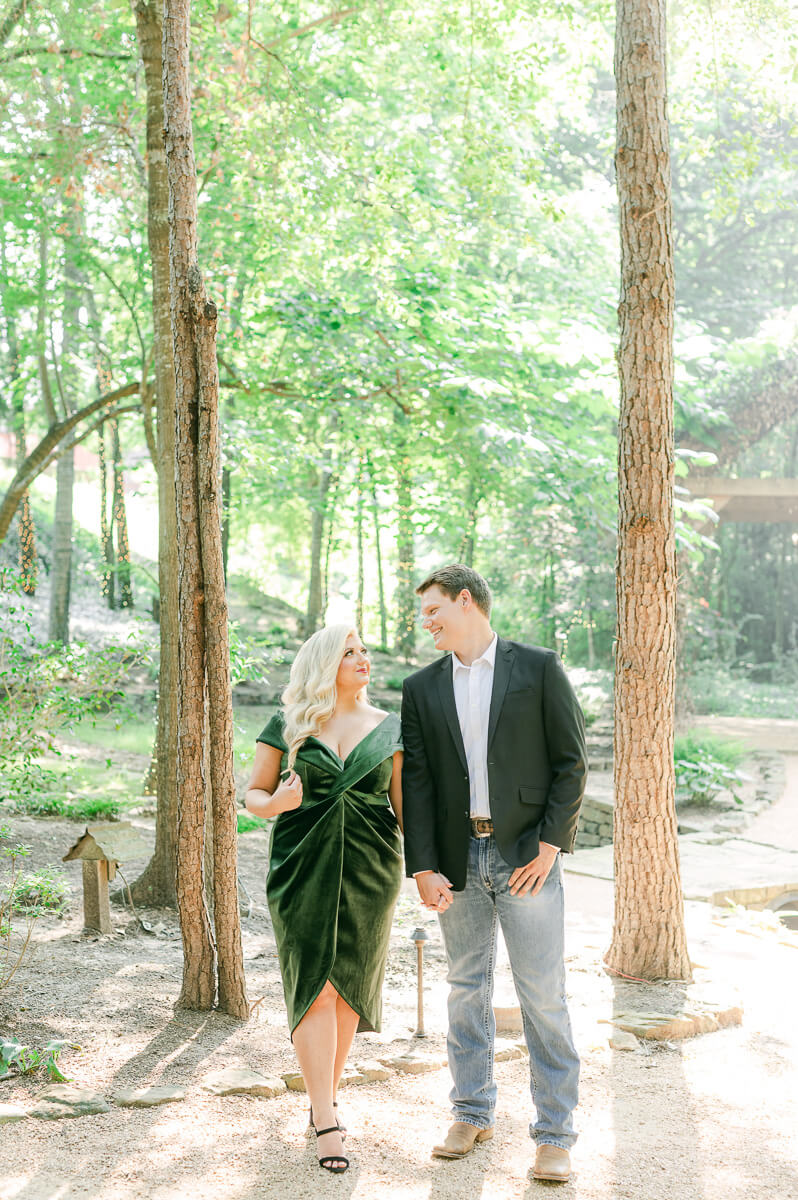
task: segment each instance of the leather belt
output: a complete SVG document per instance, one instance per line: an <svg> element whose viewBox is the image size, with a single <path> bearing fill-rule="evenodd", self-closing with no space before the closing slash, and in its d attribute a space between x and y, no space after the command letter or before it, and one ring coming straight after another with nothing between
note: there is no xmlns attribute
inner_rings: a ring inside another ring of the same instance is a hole
<svg viewBox="0 0 798 1200"><path fill-rule="evenodd" d="M493 823L491 819L474 818L470 818L471 834L472 837L482 838L492 835L494 831Z"/></svg>

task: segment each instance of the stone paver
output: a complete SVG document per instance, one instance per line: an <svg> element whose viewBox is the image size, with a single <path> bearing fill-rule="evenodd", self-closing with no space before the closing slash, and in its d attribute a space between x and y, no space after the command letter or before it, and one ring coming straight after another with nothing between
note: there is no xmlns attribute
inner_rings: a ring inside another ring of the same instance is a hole
<svg viewBox="0 0 798 1200"><path fill-rule="evenodd" d="M112 1099L115 1104L120 1107L143 1108L159 1106L164 1104L183 1101L186 1095L185 1090L177 1087L156 1086L121 1090L113 1094Z"/></svg>
<svg viewBox="0 0 798 1200"><path fill-rule="evenodd" d="M202 1079L202 1088L220 1096L246 1094L266 1098L272 1098L284 1092L287 1086L291 1087L287 1078L268 1077L248 1068L230 1067L211 1072ZM304 1090L295 1087L293 1090Z"/></svg>
<svg viewBox="0 0 798 1200"><path fill-rule="evenodd" d="M28 1116L28 1111L24 1108L11 1104L0 1104L0 1125L15 1122Z"/></svg>
<svg viewBox="0 0 798 1200"><path fill-rule="evenodd" d="M679 837L679 845L684 898L722 903L724 894L733 899L735 891L742 889L777 889L778 893L798 889L798 852L740 838L732 838L719 843L710 836L699 834L686 834ZM567 872L609 880L613 879L613 847L606 846L579 851L564 858L563 865Z"/></svg>
<svg viewBox="0 0 798 1200"><path fill-rule="evenodd" d="M71 1085L54 1085L42 1093L34 1107L27 1114L40 1119L51 1120L80 1117L110 1112L110 1106L102 1095L86 1088L81 1088Z"/></svg>

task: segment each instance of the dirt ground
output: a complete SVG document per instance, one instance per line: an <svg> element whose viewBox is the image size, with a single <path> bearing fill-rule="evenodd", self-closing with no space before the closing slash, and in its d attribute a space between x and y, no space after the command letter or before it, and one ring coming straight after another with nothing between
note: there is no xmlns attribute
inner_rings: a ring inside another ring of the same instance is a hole
<svg viewBox="0 0 798 1200"><path fill-rule="evenodd" d="M449 1124L447 1070L345 1088L340 1097L352 1167L343 1177L329 1177L318 1168L306 1133L306 1097L289 1092L274 1100L210 1097L199 1085L206 1072L224 1066L248 1066L272 1076L294 1069L263 885L267 835L256 831L241 838L241 873L253 906L243 925L249 1001L261 1001L245 1027L214 1014L174 1013L181 972L180 943L174 913L142 912L154 932L145 934L126 910L114 908L115 934L102 939L81 934L80 867L71 863L72 897L64 919L43 918L37 927L34 953L0 1001L0 1032L39 1047L51 1037L68 1038L81 1048L65 1053L62 1064L72 1081L104 1092L148 1084L180 1084L188 1091L184 1102L147 1110L114 1108L99 1116L49 1122L31 1119L0 1126L0 1197L4 1200L177 1200L304 1200L308 1197L521 1200L552 1189L564 1198L588 1200L787 1200L798 1195L798 1025L794 1013L798 978L798 934L771 930L761 916L725 914L701 904L688 904L689 939L699 988L720 1003L742 1002L744 1024L711 1035L624 1052L610 1050L608 1017L620 1007L665 1007L680 994L678 985L652 988L611 980L600 965L611 931L612 884L566 874L569 993L576 1040L584 1064L572 1180L566 1185L536 1183L529 1173L533 1154L527 1131L531 1112L527 1060L498 1063L499 1104L495 1138L461 1162L432 1161L428 1149ZM443 1052L446 1020L443 953L435 920L418 907L409 886L398 905L386 977L384 1032L357 1037L353 1063L412 1048L416 1008L414 926L423 923L431 936L426 950L425 1055ZM34 844L33 867L58 861L82 829L68 823L6 817L18 839ZM26 1104L47 1086L41 1077L0 1082L0 1104ZM507 973L499 973L496 1002L511 1003ZM785 814L798 806L797 791L780 802ZM152 820L137 821L151 840Z"/></svg>

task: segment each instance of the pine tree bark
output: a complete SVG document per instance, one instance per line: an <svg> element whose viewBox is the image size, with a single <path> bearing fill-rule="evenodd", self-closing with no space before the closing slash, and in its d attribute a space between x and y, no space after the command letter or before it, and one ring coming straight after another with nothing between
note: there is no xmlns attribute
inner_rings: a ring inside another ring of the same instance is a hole
<svg viewBox="0 0 798 1200"><path fill-rule="evenodd" d="M170 281L175 385L175 429L178 556L178 748L177 896L184 950L183 985L178 1005L202 1010L212 1006L216 988L213 968L218 968L218 1005L223 1011L243 1019L247 1016L237 890L237 843L232 748L232 702L229 669L228 623L221 550L220 466L218 436L218 378L216 358L216 308L206 294L198 262L196 174L193 147L189 72L190 0L167 0L164 7L163 38L165 141L169 191ZM214 947L203 889L205 786L203 763L207 753L213 816L214 912L216 943Z"/></svg>
<svg viewBox="0 0 798 1200"><path fill-rule="evenodd" d="M151 260L156 404L157 471L159 502L159 610L160 658L155 763L157 804L155 848L150 862L131 888L134 898L161 906L174 906L176 902L177 756L178 594L177 538L175 496L175 382L172 343L168 221L169 191L163 135L164 125L162 65L163 6L160 0L136 5L137 36L145 74L147 113L148 242Z"/></svg>
<svg viewBox="0 0 798 1200"><path fill-rule="evenodd" d="M676 573L673 498L673 255L671 217L669 137L666 109L665 0L618 0L616 33L617 127L616 163L621 233L619 480L619 534L617 568L617 623L615 679L615 911L613 939L605 960L612 970L644 979L692 977L685 934L674 799L673 731Z"/></svg>

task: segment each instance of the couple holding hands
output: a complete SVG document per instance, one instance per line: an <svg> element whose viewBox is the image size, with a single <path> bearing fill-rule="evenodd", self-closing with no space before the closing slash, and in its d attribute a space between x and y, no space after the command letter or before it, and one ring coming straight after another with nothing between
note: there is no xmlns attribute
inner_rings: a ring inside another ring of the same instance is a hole
<svg viewBox="0 0 798 1200"><path fill-rule="evenodd" d="M449 969L448 1038L453 1124L432 1156L455 1160L492 1137L496 1097L492 997L497 925L501 924L523 1017L536 1119L529 1129L536 1146L534 1178L564 1182L569 1176L579 1069L565 997L563 892L559 853L572 850L586 777L585 723L557 654L498 638L490 624L491 593L483 576L456 563L433 572L418 588L423 626L444 656L404 680L401 720L372 706L365 695L371 667L357 631L344 625L325 628L306 641L297 654L280 711L260 734L246 804L254 815L274 818L267 893L278 949L292 1039L310 1100L310 1125L318 1140L320 1167L339 1174L349 1167L335 1098L356 1030L380 1030L382 987L392 916L403 874L399 831L403 831L406 872L415 878L422 904L438 913Z"/></svg>

